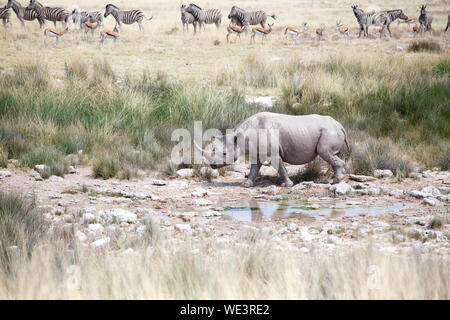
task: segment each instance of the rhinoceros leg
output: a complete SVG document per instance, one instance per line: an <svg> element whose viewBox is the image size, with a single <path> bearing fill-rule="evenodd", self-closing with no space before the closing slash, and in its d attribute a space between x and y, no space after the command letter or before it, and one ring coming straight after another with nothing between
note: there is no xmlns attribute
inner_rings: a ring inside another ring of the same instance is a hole
<svg viewBox="0 0 450 320"><path fill-rule="evenodd" d="M248 178L243 184L244 187L252 187L257 176L262 165L261 163L256 163L258 164L251 164L250 172L248 176Z"/></svg>
<svg viewBox="0 0 450 320"><path fill-rule="evenodd" d="M321 158L330 164L334 171L333 184L338 183L342 181L345 177L345 170L344 168L345 162L336 155L340 152L340 149L342 144L337 136L328 136L326 135L321 137L319 142L317 146L317 152Z"/></svg>
<svg viewBox="0 0 450 320"><path fill-rule="evenodd" d="M283 183L280 185L283 187L291 187L293 186L293 182L290 179L288 175L288 173L282 161L280 161L279 166L278 172L280 176L283 180Z"/></svg>

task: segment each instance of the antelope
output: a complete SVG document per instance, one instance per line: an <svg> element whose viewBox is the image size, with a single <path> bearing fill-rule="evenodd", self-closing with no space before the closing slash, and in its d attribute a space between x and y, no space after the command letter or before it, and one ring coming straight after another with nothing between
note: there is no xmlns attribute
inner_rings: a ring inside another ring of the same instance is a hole
<svg viewBox="0 0 450 320"><path fill-rule="evenodd" d="M236 34L236 40L238 36L240 40L240 34L246 30L247 28L245 27L231 26L231 22L230 24L227 28L228 33L227 34L226 39L227 37L227 42L229 42L229 35L232 34Z"/></svg>
<svg viewBox="0 0 450 320"><path fill-rule="evenodd" d="M316 34L319 41L322 40L322 36L323 38L325 28L317 28L316 30Z"/></svg>
<svg viewBox="0 0 450 320"><path fill-rule="evenodd" d="M255 40L255 36L258 35L262 37L262 44L265 37L267 40L267 36L272 30L272 26L273 28L274 23L271 24L268 24L269 28L270 29L265 29L261 27L256 27L252 28L251 43L253 42L254 44Z"/></svg>
<svg viewBox="0 0 450 320"><path fill-rule="evenodd" d="M285 29L284 34L286 39L287 39L289 35L295 38L297 38L299 37L301 33L303 33L308 29L307 27L307 23L303 23L303 30L300 30L294 27L288 26Z"/></svg>
<svg viewBox="0 0 450 320"><path fill-rule="evenodd" d="M421 29L422 28L418 25L414 25L416 26L413 26L412 30L413 30L414 37L415 37L420 33Z"/></svg>
<svg viewBox="0 0 450 320"><path fill-rule="evenodd" d="M405 20L403 20L399 19L398 22L398 26L401 23L407 23L409 25L412 23L416 24L417 22L417 18L413 17L414 18L409 18Z"/></svg>
<svg viewBox="0 0 450 320"><path fill-rule="evenodd" d="M94 33L95 29L97 29L99 25L99 22L94 22L86 21L82 24L83 30L84 28L85 32L86 38L88 33L91 29L92 37L94 37Z"/></svg>
<svg viewBox="0 0 450 320"><path fill-rule="evenodd" d="M114 45L115 48L117 38L119 38L120 34L118 27L117 29L117 24L116 24L113 30L109 30L105 29L100 32L101 39L100 42L103 45L105 38L109 38L113 39Z"/></svg>
<svg viewBox="0 0 450 320"><path fill-rule="evenodd" d="M61 31L59 31L53 28L46 28L44 31L45 38L44 43L46 43L48 37L55 37L56 41L56 45L58 44L59 40L59 38L67 32L70 32L68 27L66 27L65 30Z"/></svg>
<svg viewBox="0 0 450 320"><path fill-rule="evenodd" d="M342 37L342 35L345 35L348 39L349 35L349 26L345 25L346 26L342 25L341 21L339 20L340 21L336 21L336 31L338 31Z"/></svg>

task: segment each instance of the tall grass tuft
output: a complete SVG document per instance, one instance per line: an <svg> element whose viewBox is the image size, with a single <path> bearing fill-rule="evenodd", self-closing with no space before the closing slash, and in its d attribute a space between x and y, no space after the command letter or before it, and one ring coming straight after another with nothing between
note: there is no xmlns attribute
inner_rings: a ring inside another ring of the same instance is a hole
<svg viewBox="0 0 450 320"><path fill-rule="evenodd" d="M6 193L2 191L0 194L0 269L11 271L12 260L15 254L31 254L32 249L36 245L43 235L47 226L41 215L35 211L35 203L26 199L22 196L18 194Z"/></svg>
<svg viewBox="0 0 450 320"><path fill-rule="evenodd" d="M441 51L441 47L439 43L435 41L431 40L415 40L409 44L408 49L409 52L439 52Z"/></svg>

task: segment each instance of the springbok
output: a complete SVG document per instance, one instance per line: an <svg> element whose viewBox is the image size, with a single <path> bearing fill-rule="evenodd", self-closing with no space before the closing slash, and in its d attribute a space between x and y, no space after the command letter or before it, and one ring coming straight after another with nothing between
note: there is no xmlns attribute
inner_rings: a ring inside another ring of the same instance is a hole
<svg viewBox="0 0 450 320"><path fill-rule="evenodd" d="M401 23L405 23L409 25L413 23L416 24L418 22L417 19L418 18L413 17L411 18L405 19L407 20L398 19L398 26Z"/></svg>
<svg viewBox="0 0 450 320"><path fill-rule="evenodd" d="M345 25L342 25L341 21L339 20L340 21L336 21L336 31L338 31L339 32L341 37L344 35L348 38L349 36L349 26Z"/></svg>
<svg viewBox="0 0 450 320"><path fill-rule="evenodd" d="M113 39L114 45L114 47L115 49L116 41L120 36L120 33L118 27L117 29L117 24L116 24L113 30L111 30L105 29L100 32L101 39L100 42L103 46L104 39L107 38Z"/></svg>
<svg viewBox="0 0 450 320"><path fill-rule="evenodd" d="M252 28L251 43L253 42L254 44L255 40L255 36L257 35L261 36L262 40L262 44L264 39L267 39L267 35L272 31L272 26L273 28L274 23L270 24L268 24L269 28L267 29L265 29L261 27L256 27Z"/></svg>
<svg viewBox="0 0 450 320"><path fill-rule="evenodd" d="M61 31L59 31L53 28L46 28L44 31L45 38L44 42L46 45L47 38L50 37L55 37L56 41L56 45L58 44L59 40L59 38L65 34L66 32L70 32L68 27L66 27L65 30Z"/></svg>
<svg viewBox="0 0 450 320"><path fill-rule="evenodd" d="M322 40L323 35L324 37L324 32L325 28L317 28L316 31L317 38L319 41Z"/></svg>
<svg viewBox="0 0 450 320"><path fill-rule="evenodd" d="M95 22L85 21L82 25L82 26L85 31L86 38L89 31L90 30L92 34L92 37L94 37L94 32L99 26L99 22Z"/></svg>
<svg viewBox="0 0 450 320"><path fill-rule="evenodd" d="M236 38L235 42L236 41L238 36L240 40L240 34L244 32L246 29L246 27L231 26L231 22L227 28L228 33L227 34L226 39L227 37L227 42L229 42L229 35L232 34L236 34Z"/></svg>
<svg viewBox="0 0 450 320"><path fill-rule="evenodd" d="M413 30L414 37L415 37L420 33L421 29L422 28L418 25L414 25L416 26L413 26L412 30Z"/></svg>
<svg viewBox="0 0 450 320"><path fill-rule="evenodd" d="M297 38L308 29L307 24L308 23L303 23L303 30L300 30L294 27L288 26L285 28L284 33L286 39L288 39L288 36L291 36L291 38Z"/></svg>

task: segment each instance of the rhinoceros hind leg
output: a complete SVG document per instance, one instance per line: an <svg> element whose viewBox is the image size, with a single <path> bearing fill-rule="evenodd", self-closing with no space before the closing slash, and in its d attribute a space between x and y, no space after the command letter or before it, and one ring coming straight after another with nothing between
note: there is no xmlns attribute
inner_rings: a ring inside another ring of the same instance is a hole
<svg viewBox="0 0 450 320"><path fill-rule="evenodd" d="M248 178L243 184L244 187L252 187L254 184L255 179L258 174L262 164L260 163L256 164L251 164L250 172L248 176Z"/></svg>
<svg viewBox="0 0 450 320"><path fill-rule="evenodd" d="M280 176L283 180L283 183L280 185L283 187L292 187L293 185L293 183L289 177L286 169L283 162L281 160L279 164L278 172Z"/></svg>

